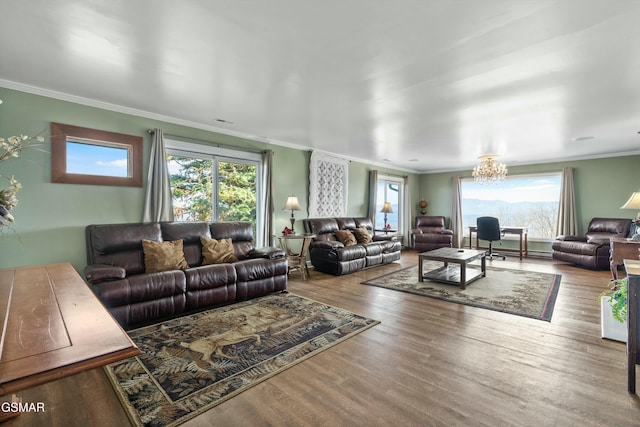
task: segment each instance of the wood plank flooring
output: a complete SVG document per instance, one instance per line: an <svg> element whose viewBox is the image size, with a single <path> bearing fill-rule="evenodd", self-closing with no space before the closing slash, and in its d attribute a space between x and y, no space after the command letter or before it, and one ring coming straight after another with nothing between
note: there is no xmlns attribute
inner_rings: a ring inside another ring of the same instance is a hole
<svg viewBox="0 0 640 427"><path fill-rule="evenodd" d="M312 270L310 280L302 281L296 272L291 275L289 289L293 293L356 312L381 321L378 325L289 369L187 422L184 426L466 426L640 426L640 397L627 394L625 344L600 338L598 294L607 287L610 271L591 271L548 260L510 258L487 262L492 265L563 274L552 322L548 322L475 308L361 284L365 280L417 263L416 251L404 251L400 262L340 277L329 276ZM7 422L5 426L124 426L130 424L102 370L97 369L20 393L24 401L43 401L47 407L44 414L24 414Z"/></svg>

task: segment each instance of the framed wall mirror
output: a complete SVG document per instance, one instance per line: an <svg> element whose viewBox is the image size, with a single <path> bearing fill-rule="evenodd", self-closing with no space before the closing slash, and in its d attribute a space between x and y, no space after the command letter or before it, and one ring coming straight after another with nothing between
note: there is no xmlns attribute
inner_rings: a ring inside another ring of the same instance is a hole
<svg viewBox="0 0 640 427"><path fill-rule="evenodd" d="M59 183L142 187L142 153L143 141L142 137L92 129L57 123L51 123L52 182Z"/></svg>

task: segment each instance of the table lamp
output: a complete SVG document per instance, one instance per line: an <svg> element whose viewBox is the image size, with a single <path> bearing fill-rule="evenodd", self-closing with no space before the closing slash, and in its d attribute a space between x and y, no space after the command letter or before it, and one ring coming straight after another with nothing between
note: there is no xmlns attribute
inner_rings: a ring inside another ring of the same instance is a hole
<svg viewBox="0 0 640 427"><path fill-rule="evenodd" d="M294 211L300 211L301 209L299 202L296 196L292 195L293 196L289 196L283 209L284 210L290 210L291 212L290 223L291 221L291 227L292 233L294 230L294 226L295 220Z"/></svg>
<svg viewBox="0 0 640 427"><path fill-rule="evenodd" d="M630 197L624 205L619 208L621 209L635 209L640 211L640 190L637 192L633 192ZM638 228L640 225L640 213L639 211L634 221L634 226L635 230L633 235L632 235L631 239L635 241L640 241L640 234L638 234Z"/></svg>
<svg viewBox="0 0 640 427"><path fill-rule="evenodd" d="M383 206L380 212L384 213L384 225L385 231L387 228L387 214L389 213L393 213L392 207L390 202L384 202Z"/></svg>

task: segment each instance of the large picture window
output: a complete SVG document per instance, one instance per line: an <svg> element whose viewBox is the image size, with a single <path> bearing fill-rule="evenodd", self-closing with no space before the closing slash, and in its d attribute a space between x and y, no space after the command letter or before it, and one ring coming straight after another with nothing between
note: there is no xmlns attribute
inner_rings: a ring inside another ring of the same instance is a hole
<svg viewBox="0 0 640 427"><path fill-rule="evenodd" d="M392 230L396 230L401 233L404 231L403 217L404 195L403 187L405 182L401 178L385 176L379 175L377 183L376 206L375 228L379 230L384 229L384 213L380 213L385 202L390 202L393 212L387 214L387 222Z"/></svg>
<svg viewBox="0 0 640 427"><path fill-rule="evenodd" d="M490 184L480 184L471 179L463 179L461 182L463 226L467 231L469 226L475 226L477 217L482 216L490 216L497 217L502 226L527 227L529 238L548 240L555 238L562 177L561 172L556 173L508 176L504 181Z"/></svg>
<svg viewBox="0 0 640 427"><path fill-rule="evenodd" d="M261 195L261 163L259 154L224 149L170 140L166 140L167 152L167 161L169 170L175 221L247 221L252 222L256 238L262 235L261 206L264 206Z"/></svg>

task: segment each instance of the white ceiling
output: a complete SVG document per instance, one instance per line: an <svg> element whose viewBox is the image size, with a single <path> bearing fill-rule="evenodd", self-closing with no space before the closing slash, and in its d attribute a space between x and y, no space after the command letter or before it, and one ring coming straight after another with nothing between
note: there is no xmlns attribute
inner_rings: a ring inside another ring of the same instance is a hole
<svg viewBox="0 0 640 427"><path fill-rule="evenodd" d="M283 145L327 151L349 158L415 172L469 169L478 163L477 156L498 153L507 165L640 153L640 0L198 0L28 0L0 0L0 85L119 110L141 112L173 122L250 137Z"/></svg>

